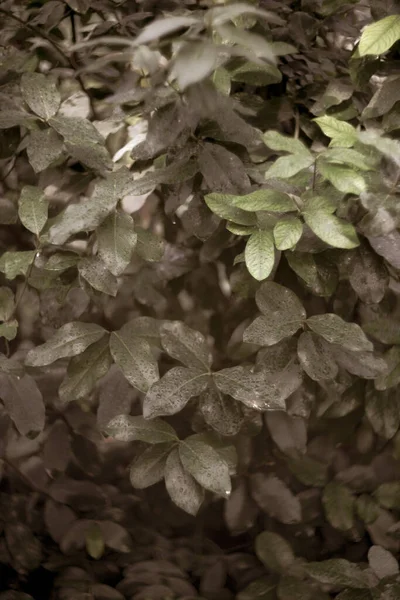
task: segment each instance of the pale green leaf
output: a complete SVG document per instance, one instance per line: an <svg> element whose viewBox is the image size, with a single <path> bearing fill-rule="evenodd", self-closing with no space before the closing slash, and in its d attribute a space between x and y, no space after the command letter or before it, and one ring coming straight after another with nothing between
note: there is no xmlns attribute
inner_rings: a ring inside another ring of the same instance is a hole
<svg viewBox="0 0 400 600"><path fill-rule="evenodd" d="M282 151L287 152L293 154L306 154L311 156L311 154L307 147L299 140L295 138L291 137L285 136L276 131L271 130L266 132L263 136L263 140L266 145L273 150L278 151Z"/></svg>
<svg viewBox="0 0 400 600"><path fill-rule="evenodd" d="M357 247L360 243L356 232L352 224L345 220L323 211L305 212L304 217L307 224L312 230L321 240L330 245L337 248L350 249Z"/></svg>
<svg viewBox="0 0 400 600"><path fill-rule="evenodd" d="M135 252L143 259L150 262L156 262L161 261L162 257L163 257L165 244L163 239L153 234L151 231L145 230L140 227L136 227L135 229L137 237L137 242Z"/></svg>
<svg viewBox="0 0 400 600"><path fill-rule="evenodd" d="M245 263L250 274L259 281L267 278L270 274L273 268L275 261L275 255L273 239L271 232L264 230L259 230L250 236L245 249Z"/></svg>
<svg viewBox="0 0 400 600"><path fill-rule="evenodd" d="M282 80L282 74L276 66L269 63L265 63L245 62L245 63L234 69L230 72L231 80L234 81L243 83L254 86L265 86L278 83Z"/></svg>
<svg viewBox="0 0 400 600"><path fill-rule="evenodd" d="M80 355L72 358L68 366L67 374L60 386L59 391L59 396L62 402L66 403L87 397L93 389L97 381L107 373L112 363L112 360L109 349L109 336L105 335L99 340L91 345Z"/></svg>
<svg viewBox="0 0 400 600"><path fill-rule="evenodd" d="M225 195L226 200L235 207L250 212L262 211L279 212L284 212L297 210L296 204L288 194L275 190L263 188L242 196L229 195Z"/></svg>
<svg viewBox="0 0 400 600"><path fill-rule="evenodd" d="M357 140L357 133L355 128L350 124L334 117L325 115L324 116L313 119L319 126L325 135L331 139L330 146L341 146L347 148L352 147Z"/></svg>
<svg viewBox="0 0 400 600"><path fill-rule="evenodd" d="M189 437L180 443L179 450L179 456L183 466L202 487L218 495L228 497L231 491L231 483L229 473L228 464L220 456L214 448L205 443Z"/></svg>
<svg viewBox="0 0 400 600"><path fill-rule="evenodd" d="M88 527L85 532L85 544L88 555L92 558L96 560L100 559L103 555L105 550L105 543L101 529L98 523L92 521Z"/></svg>
<svg viewBox="0 0 400 600"><path fill-rule="evenodd" d="M184 511L194 516L196 515L204 499L204 491L191 474L184 469L180 456L179 450L176 447L168 456L165 467L165 485L168 493L175 504Z"/></svg>
<svg viewBox="0 0 400 600"><path fill-rule="evenodd" d="M38 73L26 72L22 74L21 83L21 91L24 99L33 112L43 119L47 120L54 116L57 112L61 102L61 98L54 82L48 76Z"/></svg>
<svg viewBox="0 0 400 600"><path fill-rule="evenodd" d="M78 270L81 277L88 282L91 287L98 291L111 296L116 296L118 289L118 283L117 279L108 269L103 261L97 257L89 257L81 259L78 265Z"/></svg>
<svg viewBox="0 0 400 600"><path fill-rule="evenodd" d="M167 459L169 454L174 447L174 443L159 443L148 448L134 460L130 468L130 479L132 486L139 489L143 489L155 484L162 480L164 476L164 471Z"/></svg>
<svg viewBox="0 0 400 600"><path fill-rule="evenodd" d="M79 261L79 255L72 252L57 252L50 256L46 263L45 268L46 270L53 271L61 272L66 270L72 267L76 266Z"/></svg>
<svg viewBox="0 0 400 600"><path fill-rule="evenodd" d="M129 321L119 331L115 331L111 334L110 341L110 350L114 360L120 368L131 385L143 392L147 391L153 383L159 379L158 366L150 347L149 343L144 339L137 337L131 329L131 325Z"/></svg>
<svg viewBox="0 0 400 600"><path fill-rule="evenodd" d="M143 405L143 414L145 418L153 418L159 416L171 415L181 411L192 397L200 395L204 390L208 383L208 373L192 368L176 367L171 369L158 381L151 386L145 397Z"/></svg>
<svg viewBox="0 0 400 600"><path fill-rule="evenodd" d="M354 498L349 488L339 483L333 481L325 486L322 497L322 501L326 517L329 523L336 529L343 531L349 531L354 525Z"/></svg>
<svg viewBox="0 0 400 600"><path fill-rule="evenodd" d="M293 563L295 559L293 551L289 543L282 537L274 532L264 531L255 538L255 550L256 554L259 559L269 571L280 573L284 573Z"/></svg>
<svg viewBox="0 0 400 600"><path fill-rule="evenodd" d="M398 481L389 482L383 483L375 490L374 495L380 506L392 510L400 510L400 482Z"/></svg>
<svg viewBox="0 0 400 600"><path fill-rule="evenodd" d="M367 190L367 185L364 178L356 171L348 167L322 161L319 161L318 168L319 173L326 179L332 183L336 189L346 194L353 194L358 195Z"/></svg>
<svg viewBox="0 0 400 600"><path fill-rule="evenodd" d="M48 202L42 190L34 186L23 186L19 200L18 215L23 225L38 237L43 228L46 223L48 215Z"/></svg>
<svg viewBox="0 0 400 600"><path fill-rule="evenodd" d="M16 337L18 329L18 321L15 319L8 321L0 324L0 337L3 337L10 341L14 339Z"/></svg>
<svg viewBox="0 0 400 600"><path fill-rule="evenodd" d="M229 436L237 434L241 427L243 420L243 415L239 405L231 398L225 396L215 387L210 387L204 391L200 399L199 406L204 419L207 424L220 434L224 436Z"/></svg>
<svg viewBox="0 0 400 600"><path fill-rule="evenodd" d="M36 251L25 251L19 252L7 251L0 257L0 271L5 274L6 279L13 280L19 275L22 275L26 276L28 271L34 260L36 255Z"/></svg>
<svg viewBox="0 0 400 600"><path fill-rule="evenodd" d="M212 80L215 86L220 93L229 97L231 89L231 81L229 73L226 69L222 67L218 67L214 72L212 76Z"/></svg>
<svg viewBox="0 0 400 600"><path fill-rule="evenodd" d="M358 54L360 57L368 55L379 55L384 53L400 39L400 15L391 15L367 26L362 33L358 48Z"/></svg>
<svg viewBox="0 0 400 600"><path fill-rule="evenodd" d="M287 217L279 220L274 227L273 232L274 239L276 248L281 251L293 248L301 238L303 231L303 226L300 220L295 217Z"/></svg>
<svg viewBox="0 0 400 600"><path fill-rule="evenodd" d="M116 440L125 442L140 441L146 442L152 444L165 443L179 440L172 426L160 419L147 420L140 416L133 416L122 414L113 418L108 424L106 428L106 433Z"/></svg>
<svg viewBox="0 0 400 600"><path fill-rule="evenodd" d="M365 155L360 152L350 148L339 148L335 147L326 150L323 155L324 161L328 161L334 163L341 163L349 165L363 171L368 171L372 170L376 164L376 161L370 157Z"/></svg>
<svg viewBox="0 0 400 600"><path fill-rule="evenodd" d="M313 579L323 584L360 589L365 589L370 587L369 583L369 579L366 573L361 569L359 565L348 561L344 559L331 559L319 562L310 562L304 566L306 573Z"/></svg>
<svg viewBox="0 0 400 600"><path fill-rule="evenodd" d="M308 153L303 153L301 154L294 154L278 158L271 166L265 174L265 179L278 178L286 179L292 177L304 169L308 169L314 164L314 158Z"/></svg>
<svg viewBox="0 0 400 600"><path fill-rule="evenodd" d="M245 211L232 205L231 200L236 197L228 194L214 193L205 196L204 200L211 211L219 216L220 218L228 220L241 225L251 226L256 224L256 218L254 214Z"/></svg>
<svg viewBox="0 0 400 600"><path fill-rule="evenodd" d="M257 231L257 227L248 227L243 225L239 225L229 222L226 225L226 229L232 233L236 235L243 236L249 236L253 233Z"/></svg>
<svg viewBox="0 0 400 600"><path fill-rule="evenodd" d="M116 210L106 218L96 231L98 243L98 255L113 275L117 276L122 274L130 262L132 254L136 244L137 238L132 217L120 210Z"/></svg>
<svg viewBox="0 0 400 600"><path fill-rule="evenodd" d="M27 153L29 161L35 172L38 173L44 170L60 157L63 149L63 142L60 136L51 128L40 130L34 130L30 133L27 146Z"/></svg>
<svg viewBox="0 0 400 600"><path fill-rule="evenodd" d="M0 321L6 321L12 317L15 308L14 295L11 289L7 287L0 287Z"/></svg>
<svg viewBox="0 0 400 600"><path fill-rule="evenodd" d="M298 340L298 345L297 349L300 362L303 368L310 378L316 381L325 380L330 380L335 378L338 372L338 368L333 355L328 345L318 336L310 332L303 332Z"/></svg>
<svg viewBox="0 0 400 600"><path fill-rule="evenodd" d="M80 354L86 350L87 347L101 339L105 335L105 330L100 326L94 323L70 322L63 326L47 341L43 344L29 351L25 362L29 366L45 366L50 364L61 358L70 357Z"/></svg>
<svg viewBox="0 0 400 600"><path fill-rule="evenodd" d="M337 315L332 313L327 313L313 316L307 319L306 323L309 328L329 342L343 347L349 350L356 351L373 351L373 344L367 338L358 324L354 323L349 323L345 321Z"/></svg>
<svg viewBox="0 0 400 600"><path fill-rule="evenodd" d="M162 346L165 352L188 367L193 367L202 371L208 372L212 362L212 355L206 340L204 336L199 332L192 329L180 321L171 321L163 324L160 329L160 334Z"/></svg>

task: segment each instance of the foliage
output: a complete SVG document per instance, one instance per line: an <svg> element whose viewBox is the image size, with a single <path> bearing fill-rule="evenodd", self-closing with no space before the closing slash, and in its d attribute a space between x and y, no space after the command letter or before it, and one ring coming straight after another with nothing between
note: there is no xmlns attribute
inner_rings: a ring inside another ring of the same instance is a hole
<svg viewBox="0 0 400 600"><path fill-rule="evenodd" d="M44 598L254 600L393 600L400 597L400 395L399 274L400 270L399 7L393 0L178 1L50 0L23 2L1 2L0 114L0 453L0 599Z"/></svg>

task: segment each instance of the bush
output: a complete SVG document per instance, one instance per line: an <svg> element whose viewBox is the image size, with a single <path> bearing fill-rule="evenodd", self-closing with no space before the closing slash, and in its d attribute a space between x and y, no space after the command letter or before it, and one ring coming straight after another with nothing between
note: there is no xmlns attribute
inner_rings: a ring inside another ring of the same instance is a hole
<svg viewBox="0 0 400 600"><path fill-rule="evenodd" d="M0 277L0 439L1 452L0 599L149 600L202 598L208 600L394 600L400 598L399 554L400 546L400 286L400 202L400 144L399 7L393 0L263 0L247 3L183 0L100 1L83 0L1 2L2 20L0 142Z"/></svg>

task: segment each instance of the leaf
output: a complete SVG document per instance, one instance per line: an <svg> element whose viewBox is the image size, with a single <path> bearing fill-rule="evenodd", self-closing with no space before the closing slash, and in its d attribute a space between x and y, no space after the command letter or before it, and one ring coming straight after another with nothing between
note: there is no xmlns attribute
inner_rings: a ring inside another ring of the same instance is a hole
<svg viewBox="0 0 400 600"><path fill-rule="evenodd" d="M359 43L357 51L358 56L362 57L368 55L379 55L385 52L400 39L400 15L391 15L369 25L363 30Z"/></svg>
<svg viewBox="0 0 400 600"><path fill-rule="evenodd" d="M330 146L340 146L346 148L352 147L357 140L357 133L354 127L347 122L337 119L334 117L325 115L324 116L313 119L321 129L324 134L331 139Z"/></svg>
<svg viewBox="0 0 400 600"><path fill-rule="evenodd" d="M59 389L59 396L61 401L65 403L84 398L88 396L93 389L97 381L103 377L108 371L112 363L112 359L109 350L109 336L105 335L100 340L90 345L81 355L72 358L68 366L67 374Z"/></svg>
<svg viewBox="0 0 400 600"><path fill-rule="evenodd" d="M275 580L268 576L264 576L259 578L252 581L245 589L241 591L236 596L237 600L276 600L276 584Z"/></svg>
<svg viewBox="0 0 400 600"><path fill-rule="evenodd" d="M385 344L393 344L400 345L400 323L396 320L386 317L382 317L363 324L363 329L365 333L377 340ZM400 363L400 354L398 357Z"/></svg>
<svg viewBox="0 0 400 600"><path fill-rule="evenodd" d="M97 426L100 431L104 431L112 419L123 414L125 415L130 413L131 407L137 396L137 392L128 382L123 374L115 364L110 369L104 378L100 387L99 394L99 402L97 410Z"/></svg>
<svg viewBox="0 0 400 600"><path fill-rule="evenodd" d="M243 416L238 404L230 398L224 396L216 389L210 387L203 392L200 401L200 409L206 423L216 431L224 436L229 436L237 434L241 427L243 420Z"/></svg>
<svg viewBox="0 0 400 600"><path fill-rule="evenodd" d="M289 336L293 335L302 325L306 317L305 311L301 303L295 294L289 289L274 282L264 282L256 292L256 302L259 309L263 313L264 317L258 317L245 331L243 337L244 341L247 342L270 346Z"/></svg>
<svg viewBox="0 0 400 600"><path fill-rule="evenodd" d="M232 81L239 82L258 87L261 86L265 86L281 82L282 78L282 74L275 65L268 63L255 62L247 61L240 65L230 71L231 79Z"/></svg>
<svg viewBox="0 0 400 600"><path fill-rule="evenodd" d="M288 524L300 523L302 518L300 501L290 490L283 481L273 475L265 475L261 473L256 473L251 476L251 492L254 499L263 511L273 518L283 523Z"/></svg>
<svg viewBox="0 0 400 600"><path fill-rule="evenodd" d="M164 443L178 441L176 433L172 426L160 419L147 420L140 416L133 416L122 414L113 418L108 424L106 428L106 433L113 438L119 441L125 442L140 441L146 442L152 444Z"/></svg>
<svg viewBox="0 0 400 600"><path fill-rule="evenodd" d="M318 593L315 584L307 581L301 581L295 576L284 576L280 579L277 592L279 600L316 600L316 592L318 595L318 600L329 600L330 596L322 592L318 588ZM370 598L364 598L364 600L370 600ZM337 600L340 598L337 595ZM353 600L357 600L355 597Z"/></svg>
<svg viewBox="0 0 400 600"><path fill-rule="evenodd" d="M13 320L0 324L0 337L4 337L8 340L10 341L14 339L15 339L18 329L18 321L14 319Z"/></svg>
<svg viewBox="0 0 400 600"><path fill-rule="evenodd" d="M27 112L19 110L6 110L0 111L0 130L6 129L10 129L17 126L23 126L29 128L36 125L36 118Z"/></svg>
<svg viewBox="0 0 400 600"><path fill-rule="evenodd" d="M180 508L186 512L194 516L197 514L204 499L204 490L188 472L183 467L180 457L180 452L176 447L168 456L165 467L165 483L167 491L174 503Z"/></svg>
<svg viewBox="0 0 400 600"><path fill-rule="evenodd" d="M356 232L352 224L335 216L322 211L318 211L314 213L304 213L304 217L307 224L318 237L328 244L336 248L351 249L359 245L359 240Z"/></svg>
<svg viewBox="0 0 400 600"><path fill-rule="evenodd" d="M159 443L148 448L134 460L130 468L130 479L132 486L139 489L143 489L155 484L163 479L166 462L169 454L174 447L174 444L170 443Z"/></svg>
<svg viewBox="0 0 400 600"><path fill-rule="evenodd" d="M151 351L150 345L147 341L136 336L131 329L131 322L127 322L119 331L112 332L110 339L110 349L113 359L120 368L131 385L145 393L159 378L158 365Z"/></svg>
<svg viewBox="0 0 400 600"><path fill-rule="evenodd" d="M215 27L243 15L253 15L261 17L272 23L279 25L283 25L284 21L274 13L270 11L266 11L247 3L235 2L228 5L211 8L206 15L207 23Z"/></svg>
<svg viewBox="0 0 400 600"><path fill-rule="evenodd" d="M306 323L310 329L322 337L327 341L331 343L337 344L349 350L356 351L373 351L373 344L368 340L360 327L354 323L347 323L337 315L331 313L327 313L322 315L316 315L307 319Z"/></svg>
<svg viewBox="0 0 400 600"><path fill-rule="evenodd" d="M295 247L302 235L303 231L303 226L300 220L295 217L287 217L279 220L274 227L273 233L276 249L283 251Z"/></svg>
<svg viewBox="0 0 400 600"><path fill-rule="evenodd" d="M328 297L332 295L337 287L338 279L338 270L336 265L328 261L324 260L321 254L310 254L306 252L298 252L293 251L284 253L289 265L302 281L312 292L318 296Z"/></svg>
<svg viewBox="0 0 400 600"><path fill-rule="evenodd" d="M85 532L85 540L86 550L89 556L94 559L98 560L103 556L105 549L105 544L101 529L98 523L94 522L90 522L89 526Z"/></svg>
<svg viewBox="0 0 400 600"><path fill-rule="evenodd" d="M220 145L204 142L198 156L198 166L209 189L217 192L233 194L244 193L250 188L250 182L245 170L243 163L236 155ZM250 224L246 222L240 224Z"/></svg>
<svg viewBox="0 0 400 600"><path fill-rule="evenodd" d="M48 215L48 203L42 190L33 186L23 186L19 200L19 206L18 215L23 225L38 237L41 231L46 223Z"/></svg>
<svg viewBox="0 0 400 600"><path fill-rule="evenodd" d="M398 562L391 552L390 552L381 546L374 545L369 548L368 555L368 560L370 567L375 573L379 579L383 579L387 577L395 577L399 572L399 566Z"/></svg>
<svg viewBox="0 0 400 600"><path fill-rule="evenodd" d="M43 430L45 423L45 408L42 395L34 379L29 375L25 374L20 376L0 371L0 396L3 402L7 412L13 421L20 434L25 436L31 433L37 434Z"/></svg>
<svg viewBox="0 0 400 600"><path fill-rule="evenodd" d="M212 447L203 442L189 438L180 443L179 450L179 456L183 466L202 487L218 495L226 497L230 495L231 491L231 483L229 473L228 465Z"/></svg>
<svg viewBox="0 0 400 600"><path fill-rule="evenodd" d="M400 510L400 481L394 481L392 482L387 482L382 484L375 490L374 495L377 501L382 507L393 510Z"/></svg>
<svg viewBox="0 0 400 600"><path fill-rule="evenodd" d="M339 483L332 481L324 489L322 497L322 501L326 517L329 523L336 529L343 531L349 531L354 525L354 498L349 488Z"/></svg>
<svg viewBox="0 0 400 600"><path fill-rule="evenodd" d="M287 457L286 461L289 469L298 480L306 486L319 487L324 487L327 481L327 475L328 465L305 455L296 457L294 456Z"/></svg>
<svg viewBox="0 0 400 600"><path fill-rule="evenodd" d="M263 140L266 145L273 150L277 151L281 151L288 152L292 154L307 154L311 157L311 154L305 145L299 140L295 138L291 137L285 136L276 131L270 130L263 134Z"/></svg>
<svg viewBox="0 0 400 600"><path fill-rule="evenodd" d="M250 236L245 249L245 261L248 271L256 280L260 281L267 278L270 274L273 268L275 261L275 256L272 232L264 230L259 230Z"/></svg>
<svg viewBox="0 0 400 600"><path fill-rule="evenodd" d="M282 453L289 455L295 455L299 453L305 453L307 444L307 429L305 419L289 415L285 412L281 411L270 411L265 414L265 421L271 437Z"/></svg>
<svg viewBox="0 0 400 600"><path fill-rule="evenodd" d="M158 381L154 383L146 395L143 406L143 416L146 418L153 418L158 416L171 415L181 411L190 399L201 394L208 384L208 373L192 368L175 367L170 370Z"/></svg>
<svg viewBox="0 0 400 600"><path fill-rule="evenodd" d="M14 295L11 289L7 287L0 287L0 321L6 321L11 318L15 309Z"/></svg>
<svg viewBox="0 0 400 600"><path fill-rule="evenodd" d="M367 190L367 185L364 178L356 171L348 167L328 162L322 161L318 161L318 171L323 177L332 183L336 189L346 194L351 194L358 195Z"/></svg>
<svg viewBox="0 0 400 600"><path fill-rule="evenodd" d="M104 262L99 257L88 257L80 260L78 264L78 270L81 277L88 282L91 287L100 292L114 297L117 295L118 287L118 282L116 278L107 268Z"/></svg>
<svg viewBox="0 0 400 600"><path fill-rule="evenodd" d="M213 193L205 196L204 199L209 209L221 218L237 223L241 225L251 226L256 224L256 218L254 214L246 212L240 208L235 207L231 205L231 199L236 197L231 195Z"/></svg>
<svg viewBox="0 0 400 600"><path fill-rule="evenodd" d="M282 537L274 532L264 531L255 538L255 550L256 554L259 559L269 571L280 573L284 573L295 561L295 556L289 543Z"/></svg>
<svg viewBox="0 0 400 600"><path fill-rule="evenodd" d="M354 589L366 589L370 587L367 574L356 564L343 559L331 559L319 562L311 562L303 566L306 573L313 579L323 584L341 587L348 587Z"/></svg>
<svg viewBox="0 0 400 600"><path fill-rule="evenodd" d="M396 390L392 390L380 392L371 387L367 391L365 405L365 413L374 431L380 436L388 440L394 437L400 425L400 410L399 401L396 395Z"/></svg>
<svg viewBox="0 0 400 600"><path fill-rule="evenodd" d="M50 127L42 130L35 130L31 131L28 139L27 150L28 159L36 174L44 170L48 167L61 156L63 148L63 141L59 135Z"/></svg>
<svg viewBox="0 0 400 600"><path fill-rule="evenodd" d="M330 380L335 378L338 372L338 368L331 350L327 344L323 342L319 336L309 332L303 332L298 340L298 345L297 349L300 362L303 368L311 379L315 381L326 380Z"/></svg>
<svg viewBox="0 0 400 600"><path fill-rule="evenodd" d="M398 75L393 75L385 78L385 79L377 90L364 110L363 110L362 115L363 119L372 119L384 115L389 112L392 108L400 99L399 85L400 81Z"/></svg>
<svg viewBox="0 0 400 600"><path fill-rule="evenodd" d="M334 147L325 151L323 155L323 160L334 163L341 163L353 166L360 170L365 171L373 170L377 160L373 158L353 149L339 147L341 148Z"/></svg>
<svg viewBox="0 0 400 600"><path fill-rule="evenodd" d="M187 42L179 51L177 55L175 56L170 74L172 78L176 79L180 90L182 91L191 85L201 81L210 75L217 65L217 50L213 43L205 42Z"/></svg>
<svg viewBox="0 0 400 600"><path fill-rule="evenodd" d="M134 229L134 225L132 217L120 210L115 210L112 214L107 217L98 228L96 232L98 244L98 255L109 270L115 276L121 275L129 264L131 260L132 253L136 245L137 239L137 235Z"/></svg>
<svg viewBox="0 0 400 600"><path fill-rule="evenodd" d="M349 273L349 280L352 287L363 302L370 303L379 303L384 297L388 284L388 273L381 259L373 252L364 246L360 246L358 250L353 255L353 259L350 264Z"/></svg>
<svg viewBox="0 0 400 600"><path fill-rule="evenodd" d="M156 20L146 26L136 39L135 42L137 45L146 44L159 38L195 24L198 23L198 19L188 16L175 16L157 20Z"/></svg>
<svg viewBox="0 0 400 600"><path fill-rule="evenodd" d="M226 201L232 204L232 205L245 211L254 212L259 211L282 212L297 210L296 204L289 195L276 190L263 188L242 196L229 195L225 195Z"/></svg>
<svg viewBox="0 0 400 600"><path fill-rule="evenodd" d="M314 157L307 153L295 154L278 158L267 171L265 174L265 179L278 178L286 179L292 177L304 169L308 169L314 164Z"/></svg>
<svg viewBox="0 0 400 600"><path fill-rule="evenodd" d="M25 363L29 366L39 367L48 365L61 358L70 357L80 354L86 350L89 346L102 338L105 334L105 330L97 324L92 323L70 322L63 326L47 341L43 344L34 348L28 352Z"/></svg>
<svg viewBox="0 0 400 600"><path fill-rule="evenodd" d="M47 120L54 116L58 111L61 102L61 98L54 82L44 75L39 73L34 73L24 72L21 78L21 91L24 99L33 112L43 119Z"/></svg>
<svg viewBox="0 0 400 600"><path fill-rule="evenodd" d="M339 366L351 373L366 379L373 379L383 374L386 369L386 362L381 358L377 357L371 352L354 352L332 344L331 349L334 358Z"/></svg>
<svg viewBox="0 0 400 600"><path fill-rule="evenodd" d="M366 494L363 494L357 498L356 503L356 510L359 517L365 524L370 524L377 520L379 513L379 507L375 500L370 496Z"/></svg>
<svg viewBox="0 0 400 600"><path fill-rule="evenodd" d="M23 275L26 276L30 266L33 262L36 255L36 251L25 251L19 252L7 251L0 257L0 271L5 274L6 279L13 280L19 275Z"/></svg>
<svg viewBox="0 0 400 600"><path fill-rule="evenodd" d="M206 340L201 333L192 329L180 321L171 321L163 324L160 329L161 344L165 352L188 367L193 367L205 372L209 371L212 361L212 355Z"/></svg>

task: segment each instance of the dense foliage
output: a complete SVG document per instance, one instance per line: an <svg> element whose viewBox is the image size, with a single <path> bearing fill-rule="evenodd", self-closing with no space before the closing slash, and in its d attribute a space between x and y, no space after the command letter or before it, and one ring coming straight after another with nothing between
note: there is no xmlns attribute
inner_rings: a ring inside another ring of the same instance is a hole
<svg viewBox="0 0 400 600"><path fill-rule="evenodd" d="M0 599L151 600L202 598L208 600L395 600L400 598L400 301L400 77L399 73L400 7L395 0L263 0L241 3L207 0L42 0L26 2L7 0L0 3L2 30L0 53L0 399Z"/></svg>

